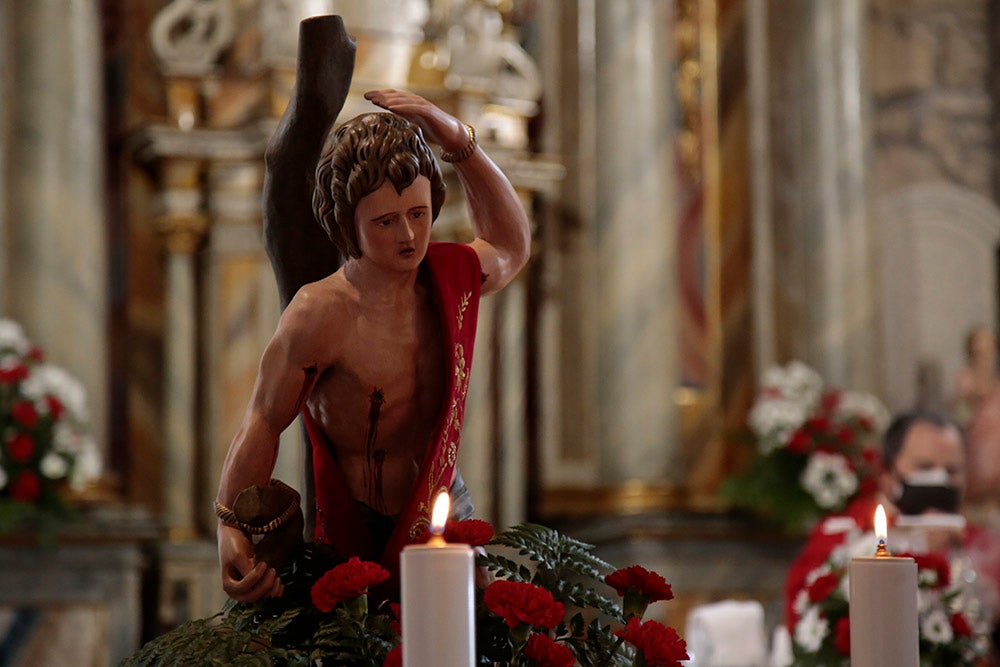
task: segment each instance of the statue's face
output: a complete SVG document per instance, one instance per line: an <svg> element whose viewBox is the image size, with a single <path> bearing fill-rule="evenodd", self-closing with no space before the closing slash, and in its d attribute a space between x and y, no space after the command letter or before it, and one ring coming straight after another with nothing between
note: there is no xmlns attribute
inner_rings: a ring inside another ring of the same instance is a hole
<svg viewBox="0 0 1000 667"><path fill-rule="evenodd" d="M358 241L362 257L383 268L399 271L410 271L416 269L425 256L430 239L432 221L430 183L428 178L421 175L416 178L412 184L398 194L391 182L386 181L376 190L360 200L355 209L355 220Z"/></svg>

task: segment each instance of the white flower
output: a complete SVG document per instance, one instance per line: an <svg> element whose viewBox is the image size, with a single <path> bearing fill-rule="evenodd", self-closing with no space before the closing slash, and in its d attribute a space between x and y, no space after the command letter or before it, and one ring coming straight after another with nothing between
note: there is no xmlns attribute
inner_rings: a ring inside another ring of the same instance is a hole
<svg viewBox="0 0 1000 667"><path fill-rule="evenodd" d="M11 349L18 355L23 355L27 354L30 348L30 343L25 335L22 327L16 322L10 319L0 318L0 349Z"/></svg>
<svg viewBox="0 0 1000 667"><path fill-rule="evenodd" d="M758 437L760 453L765 455L776 449L786 446L793 432L802 426L815 410L823 390L823 381L819 374L801 362L794 361L784 366L772 366L762 374L760 395L748 417L748 424Z"/></svg>
<svg viewBox="0 0 1000 667"><path fill-rule="evenodd" d="M814 606L809 608L796 625L794 631L794 641L809 652L816 652L829 632L829 626L827 620L821 617L818 608Z"/></svg>
<svg viewBox="0 0 1000 667"><path fill-rule="evenodd" d="M40 463L40 471L46 478L55 480L64 478L68 471L69 465L64 457L54 452L49 452Z"/></svg>
<svg viewBox="0 0 1000 667"><path fill-rule="evenodd" d="M855 531L852 535L845 543L845 548L844 553L845 559L844 564L848 563L850 559L858 557L871 557L873 545L879 543L873 529L866 531ZM898 544L894 537L893 543L898 549Z"/></svg>
<svg viewBox="0 0 1000 667"><path fill-rule="evenodd" d="M827 563L824 564L810 571L805 578L805 586L810 586L822 577L827 575L832 571L830 565Z"/></svg>
<svg viewBox="0 0 1000 667"><path fill-rule="evenodd" d="M66 453L75 454L79 448L81 439L79 434L75 428L62 420L54 425L52 438L54 448L58 451Z"/></svg>
<svg viewBox="0 0 1000 667"><path fill-rule="evenodd" d="M793 602L793 610L797 616L803 615L808 607L810 602L808 592L805 588L799 590Z"/></svg>
<svg viewBox="0 0 1000 667"><path fill-rule="evenodd" d="M40 391L42 395L51 394L61 402L73 418L79 422L86 422L88 418L88 411L85 391L80 382L62 368L49 364L42 364L35 368L33 374L24 384L33 381L37 382L37 388L33 388L33 391Z"/></svg>
<svg viewBox="0 0 1000 667"><path fill-rule="evenodd" d="M850 586L849 575L844 575L841 579L838 586L838 590L845 601L850 602Z"/></svg>
<svg viewBox="0 0 1000 667"><path fill-rule="evenodd" d="M824 384L821 376L814 370L800 361L794 360L783 367L779 366L772 366L763 373L761 384L765 387L777 389L785 396L801 396L815 402L821 393Z"/></svg>
<svg viewBox="0 0 1000 667"><path fill-rule="evenodd" d="M853 391L844 391L837 406L837 413L840 418L865 417L873 421L876 433L882 432L888 425L891 415L881 401L873 395L865 392Z"/></svg>
<svg viewBox="0 0 1000 667"><path fill-rule="evenodd" d="M805 490L810 493L820 507L826 509L833 509L838 507L858 489L858 480L845 457L841 455L823 452L816 452L810 458L800 477L800 483Z"/></svg>
<svg viewBox="0 0 1000 667"><path fill-rule="evenodd" d="M25 379L21 381L20 390L22 397L35 403L40 403L44 397L45 393L45 389L36 372L30 372Z"/></svg>
<svg viewBox="0 0 1000 667"><path fill-rule="evenodd" d="M751 428L760 438L759 448L762 455L786 445L793 432L804 424L813 407L794 400L765 398L757 402L752 408L748 418L748 422Z"/></svg>
<svg viewBox="0 0 1000 667"><path fill-rule="evenodd" d="M20 354L6 353L4 354L0 354L0 369L11 369L24 363L24 359Z"/></svg>
<svg viewBox="0 0 1000 667"><path fill-rule="evenodd" d="M924 589L918 591L918 611L923 616L931 613L935 610L939 610L943 608L944 602L942 601L940 591Z"/></svg>
<svg viewBox="0 0 1000 667"><path fill-rule="evenodd" d="M922 637L928 641L939 644L947 643L953 640L954 634L948 616L941 608L932 611L920 620L920 628Z"/></svg>
<svg viewBox="0 0 1000 667"><path fill-rule="evenodd" d="M81 440L70 481L70 486L77 490L100 477L102 466L100 454L95 441L91 438L85 436Z"/></svg>
<svg viewBox="0 0 1000 667"><path fill-rule="evenodd" d="M918 570L918 586L935 587L938 583L938 571L934 568L931 567Z"/></svg>

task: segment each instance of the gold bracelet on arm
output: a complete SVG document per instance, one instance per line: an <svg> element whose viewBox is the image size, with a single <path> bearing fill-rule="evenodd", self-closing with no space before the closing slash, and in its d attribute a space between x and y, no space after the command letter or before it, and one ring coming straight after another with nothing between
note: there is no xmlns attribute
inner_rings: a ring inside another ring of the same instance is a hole
<svg viewBox="0 0 1000 667"><path fill-rule="evenodd" d="M215 513L222 523L228 526L240 528L242 529L242 523L236 517L234 511L217 500L215 502Z"/></svg>
<svg viewBox="0 0 1000 667"><path fill-rule="evenodd" d="M473 126L469 124L465 124L469 135L469 142L459 151L452 152L446 151L442 152L440 157L443 161L451 163L458 163L470 157L474 152L477 146L477 139L476 132Z"/></svg>
<svg viewBox="0 0 1000 667"><path fill-rule="evenodd" d="M239 519L233 510L216 499L215 504L215 513L224 525L237 528L246 534L255 535L263 535L274 531L287 522L299 508L298 502L293 502L277 517L262 525L253 525ZM289 488L281 481L272 479L268 485Z"/></svg>

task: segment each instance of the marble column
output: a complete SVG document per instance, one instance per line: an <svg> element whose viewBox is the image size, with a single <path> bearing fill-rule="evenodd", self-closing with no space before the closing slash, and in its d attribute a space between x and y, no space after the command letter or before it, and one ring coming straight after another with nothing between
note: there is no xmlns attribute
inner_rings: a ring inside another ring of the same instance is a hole
<svg viewBox="0 0 1000 667"><path fill-rule="evenodd" d="M564 487L590 488L601 484L597 419L597 327L580 325L594 322L599 306L595 297L595 240L593 232L596 204L596 84L594 74L594 1L584 0L572 3L541 3L541 35L537 58L545 90L559 90L561 94L547 96L543 102L546 122L542 123L541 146L546 153L567 156L566 177L548 199L551 203L539 212L539 250L529 269L536 274L538 302L534 334L537 339L537 390L539 394L537 425L537 477L532 500L545 505L547 490Z"/></svg>
<svg viewBox="0 0 1000 667"><path fill-rule="evenodd" d="M756 362L761 370L776 363L776 327L773 295L775 260L775 250L773 242L773 208L770 191L772 166L769 158L770 128L768 111L770 98L767 12L769 0L747 0L747 25L748 95L750 131L751 190L752 284L757 286L752 295L754 354Z"/></svg>
<svg viewBox="0 0 1000 667"><path fill-rule="evenodd" d="M679 377L677 358L675 213L672 196L674 173L671 64L670 3L653 0L595 2L595 34L597 134L595 239L597 248L595 301L598 313L598 410L603 482L608 486L630 481L650 483L679 482L683 472L678 463L676 410L671 399Z"/></svg>
<svg viewBox="0 0 1000 667"><path fill-rule="evenodd" d="M525 504L526 492L526 454L525 447L527 411L525 388L527 384L525 375L526 363L526 286L523 278L509 284L502 294L501 306L503 315L496 328L498 340L497 378L498 390L498 433L501 445L493 462L494 512L497 525L512 525L526 520L528 509Z"/></svg>
<svg viewBox="0 0 1000 667"><path fill-rule="evenodd" d="M200 166L197 160L170 158L163 164L165 188L159 194L157 223L164 236L167 251L164 380L163 521L171 539L191 539L197 536L196 503L198 485L196 480L197 432L198 359L197 312L198 294L196 278L195 254L202 242L207 228L207 220L201 208L201 194L199 188Z"/></svg>
<svg viewBox="0 0 1000 667"><path fill-rule="evenodd" d="M96 0L39 0L31 2L4 3L5 31L10 39L0 38L12 66L2 68L8 90L4 96L4 114L8 114L4 162L6 167L4 235L4 286L8 314L21 322L31 338L47 350L48 358L77 377L87 390L92 431L99 443L106 443L108 403L107 304L108 285L107 229L105 203L105 151L100 3Z"/></svg>
<svg viewBox="0 0 1000 667"><path fill-rule="evenodd" d="M757 2L750 5L753 12L765 12L767 50L759 46L751 51L764 59L768 79L764 82L768 95L755 94L752 115L769 119L767 144L755 143L755 190L767 197L766 204L757 204L755 229L772 237L772 253L758 256L756 271L763 294L757 303L772 319L758 324L761 341L769 331L774 347L761 355L781 363L797 357L814 367L833 384L878 391L879 366L876 354L878 339L876 289L873 267L873 232L868 212L866 144L869 133L861 59L866 47L865 30L866 0L846 0L834 3L820 0L793 3Z"/></svg>

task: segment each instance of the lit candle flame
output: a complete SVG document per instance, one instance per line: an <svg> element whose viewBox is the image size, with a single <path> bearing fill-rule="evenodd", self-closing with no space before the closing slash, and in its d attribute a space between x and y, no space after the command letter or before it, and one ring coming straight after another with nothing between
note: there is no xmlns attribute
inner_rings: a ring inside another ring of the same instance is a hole
<svg viewBox="0 0 1000 667"><path fill-rule="evenodd" d="M887 537L887 517L883 505L879 504L876 509L874 520L874 529L876 537L878 541L876 552L876 557L884 557L889 555L886 545Z"/></svg>
<svg viewBox="0 0 1000 667"><path fill-rule="evenodd" d="M874 521L874 528L876 537L881 540L887 540L887 520L885 511L883 505L879 504L876 509Z"/></svg>
<svg viewBox="0 0 1000 667"><path fill-rule="evenodd" d="M450 509L450 498L447 491L442 491L436 499L432 511L430 531L432 535L442 541L442 539Z"/></svg>

